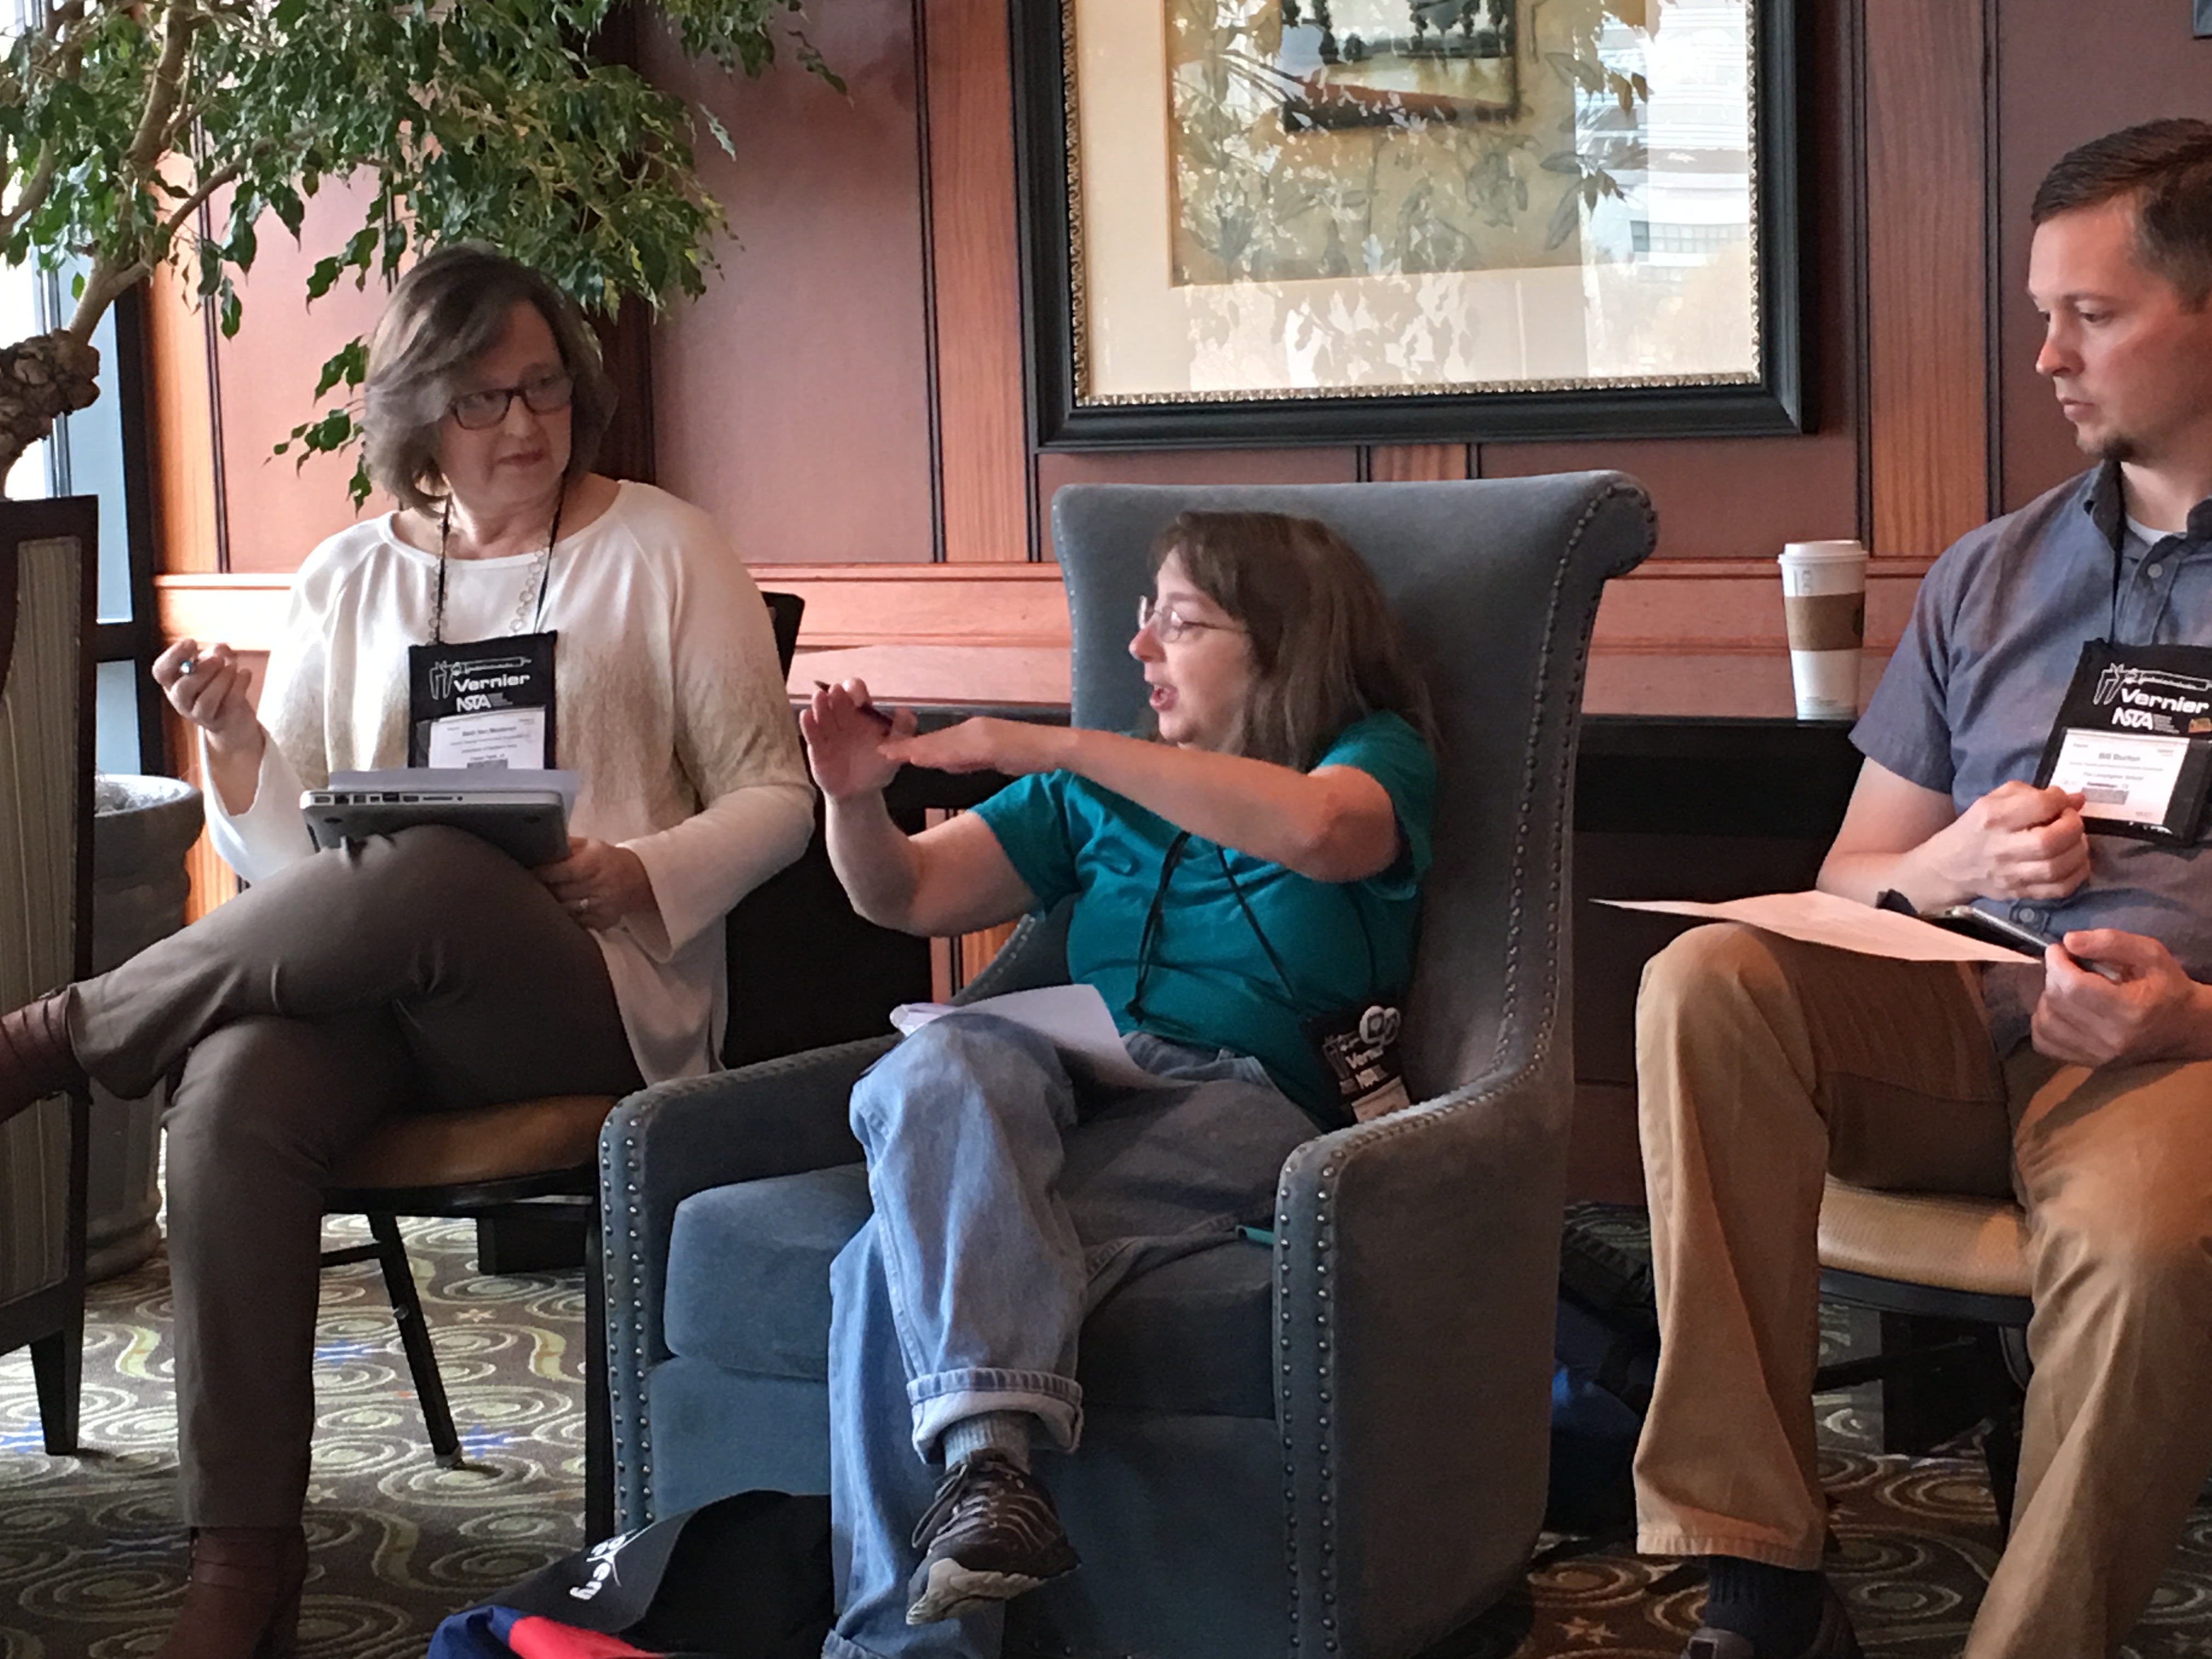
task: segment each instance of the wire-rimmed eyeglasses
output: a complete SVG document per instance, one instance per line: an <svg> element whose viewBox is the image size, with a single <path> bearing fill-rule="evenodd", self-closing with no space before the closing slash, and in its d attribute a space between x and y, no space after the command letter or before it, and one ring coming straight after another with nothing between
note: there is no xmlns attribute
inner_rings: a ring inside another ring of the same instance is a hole
<svg viewBox="0 0 2212 1659"><path fill-rule="evenodd" d="M570 406L574 387L573 377L566 372L556 372L516 386L484 389L460 394L450 399L447 408L457 425L468 431L493 428L503 422L514 399L520 397L527 409L535 414L550 415Z"/></svg>
<svg viewBox="0 0 2212 1659"><path fill-rule="evenodd" d="M1151 630L1162 645L1175 643L1190 630L1244 632L1244 629L1236 624L1206 622L1184 617L1170 605L1157 605L1148 594L1138 599L1138 631Z"/></svg>

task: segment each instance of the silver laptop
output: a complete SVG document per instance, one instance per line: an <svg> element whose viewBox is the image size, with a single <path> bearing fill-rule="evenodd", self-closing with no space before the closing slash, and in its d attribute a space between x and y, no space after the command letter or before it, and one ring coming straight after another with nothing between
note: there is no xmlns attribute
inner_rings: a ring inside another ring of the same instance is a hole
<svg viewBox="0 0 2212 1659"><path fill-rule="evenodd" d="M331 787L304 792L301 802L307 826L318 848L328 848L422 824L443 824L477 835L530 867L568 856L568 816L572 793L552 784L551 774L519 775L495 784L490 778L456 780L453 773L422 771L335 776Z"/></svg>

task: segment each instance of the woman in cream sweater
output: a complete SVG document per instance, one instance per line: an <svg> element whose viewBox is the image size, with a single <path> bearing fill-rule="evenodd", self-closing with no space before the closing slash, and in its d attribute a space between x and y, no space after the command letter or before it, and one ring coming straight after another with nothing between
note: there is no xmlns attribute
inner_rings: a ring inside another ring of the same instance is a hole
<svg viewBox="0 0 2212 1659"><path fill-rule="evenodd" d="M230 650L180 640L154 666L171 704L199 731L213 839L252 889L120 968L0 1018L0 1116L89 1075L128 1098L173 1072L167 1169L183 1516L193 1530L192 1582L162 1653L168 1659L246 1659L289 1653L306 1557L301 1522L313 1414L310 1375L323 1186L343 1148L384 1115L563 1093L617 1093L714 1067L726 1012L722 915L805 845L812 804L763 603L737 557L705 515L659 490L589 471L612 397L581 316L543 278L484 247L439 251L401 281L372 343L366 415L370 472L402 507L326 540L302 564L257 714ZM568 857L532 870L463 831L426 826L316 853L298 801L336 771L431 763L488 732L428 693L433 667L471 658L526 663L514 708L489 723L501 759L578 772Z"/></svg>

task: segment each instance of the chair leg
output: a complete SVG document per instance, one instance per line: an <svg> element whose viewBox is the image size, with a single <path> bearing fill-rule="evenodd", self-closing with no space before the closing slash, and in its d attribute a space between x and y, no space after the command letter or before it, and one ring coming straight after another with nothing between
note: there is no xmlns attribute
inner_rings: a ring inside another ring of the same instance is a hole
<svg viewBox="0 0 2212 1659"><path fill-rule="evenodd" d="M2012 1524L2021 1452L2021 1401L2017 1396L1999 1404L1983 1437L1982 1449L2002 1537L2008 1537Z"/></svg>
<svg viewBox="0 0 2212 1659"><path fill-rule="evenodd" d="M586 1540L588 1545L611 1536L614 1531L613 1457L607 1338L606 1302L600 1212L595 1202L587 1218L585 1234L586 1332Z"/></svg>
<svg viewBox="0 0 2212 1659"><path fill-rule="evenodd" d="M45 1451L52 1456L73 1455L79 1450L80 1392L83 1325L83 1305L81 1295L74 1304L63 1329L33 1340L30 1345Z"/></svg>
<svg viewBox="0 0 2212 1659"><path fill-rule="evenodd" d="M379 1260L414 1384L422 1405L428 1439L440 1464L458 1468L464 1461L421 1303L394 1215L374 1212L367 1218L378 1246Z"/></svg>
<svg viewBox="0 0 2212 1659"><path fill-rule="evenodd" d="M2025 1401L2025 1368L2024 1342L2019 1368L2014 1368L2012 1349L2024 1334L2014 1328L1992 1328L1984 1334L1986 1401L1989 1426L1983 1437L1982 1449L2002 1537L2009 1537L2015 1500Z"/></svg>

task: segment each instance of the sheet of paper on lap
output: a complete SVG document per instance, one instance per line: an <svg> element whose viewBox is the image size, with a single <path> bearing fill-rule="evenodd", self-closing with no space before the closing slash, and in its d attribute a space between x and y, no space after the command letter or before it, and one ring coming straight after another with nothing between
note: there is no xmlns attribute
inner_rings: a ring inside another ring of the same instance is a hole
<svg viewBox="0 0 2212 1659"><path fill-rule="evenodd" d="M1024 990L965 1004L914 1003L900 1005L891 1012L891 1024L902 1035L954 1012L993 1014L1035 1030L1052 1042L1056 1049L1100 1080L1126 1087L1167 1087L1174 1084L1145 1071L1129 1058L1103 995L1091 984L1071 984Z"/></svg>
<svg viewBox="0 0 2212 1659"><path fill-rule="evenodd" d="M1826 892L1808 891L1759 896L1723 902L1597 900L1615 908L1743 923L1800 940L1874 956L1910 961L2031 963L2034 959L2013 950L1963 936L1899 912L1883 910Z"/></svg>

